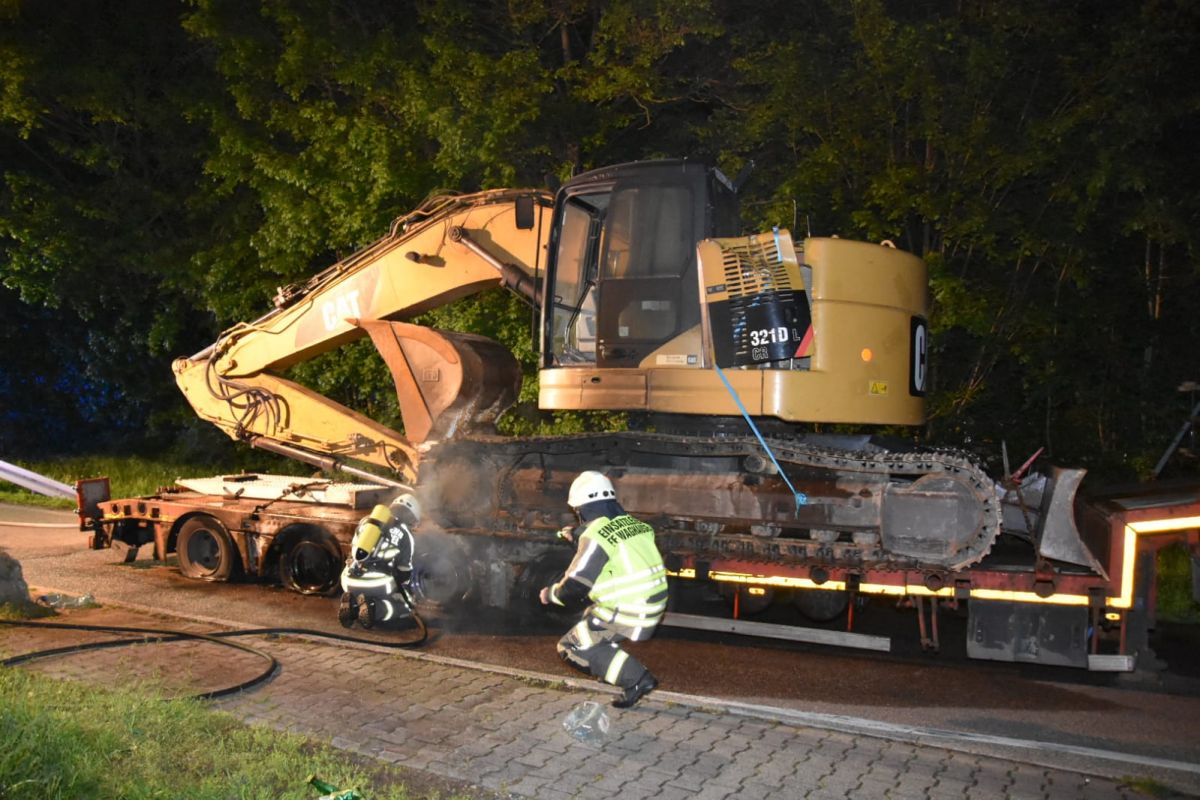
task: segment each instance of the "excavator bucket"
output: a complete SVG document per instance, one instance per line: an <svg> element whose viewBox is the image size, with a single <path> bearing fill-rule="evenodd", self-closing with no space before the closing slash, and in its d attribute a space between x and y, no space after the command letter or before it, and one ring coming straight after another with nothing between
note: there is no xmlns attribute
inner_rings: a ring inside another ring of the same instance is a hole
<svg viewBox="0 0 1200 800"><path fill-rule="evenodd" d="M407 323L382 320L359 320L357 324L369 334L393 376L405 429L405 436L413 445L429 440L445 440L492 423L517 399L523 376L518 362L506 348L483 336L431 329Z"/></svg>

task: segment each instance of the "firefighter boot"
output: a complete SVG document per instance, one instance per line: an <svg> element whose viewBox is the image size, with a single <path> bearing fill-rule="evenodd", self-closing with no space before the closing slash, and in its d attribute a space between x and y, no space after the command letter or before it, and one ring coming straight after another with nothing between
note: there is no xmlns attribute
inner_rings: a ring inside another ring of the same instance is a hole
<svg viewBox="0 0 1200 800"><path fill-rule="evenodd" d="M612 701L614 707L623 709L632 707L644 696L653 690L659 685L657 679L647 670L634 684L624 689L622 696Z"/></svg>
<svg viewBox="0 0 1200 800"><path fill-rule="evenodd" d="M358 606L353 596L348 592L344 592L341 597L338 612L338 620L341 625L346 628L351 628L358 615Z"/></svg>
<svg viewBox="0 0 1200 800"><path fill-rule="evenodd" d="M357 604L358 612L358 620L361 626L365 629L371 629L375 624L374 606L372 600L368 597L364 595L359 595Z"/></svg>

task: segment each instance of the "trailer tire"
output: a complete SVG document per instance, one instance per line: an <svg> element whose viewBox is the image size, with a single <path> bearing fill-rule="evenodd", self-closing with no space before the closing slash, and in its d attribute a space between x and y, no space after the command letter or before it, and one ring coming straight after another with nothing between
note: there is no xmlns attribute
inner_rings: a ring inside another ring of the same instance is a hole
<svg viewBox="0 0 1200 800"><path fill-rule="evenodd" d="M417 533L412 564L414 568L410 582L410 591L419 609L427 611L445 612L463 609L472 599L474 583L470 568L472 561L464 547L452 536L423 533Z"/></svg>
<svg viewBox="0 0 1200 800"><path fill-rule="evenodd" d="M775 590L767 587L762 594L750 594L747 587L736 585L722 585L718 590L722 595L731 608L736 604L739 614L743 616L752 616L760 614L767 610L775 600Z"/></svg>
<svg viewBox="0 0 1200 800"><path fill-rule="evenodd" d="M849 593L842 590L824 590L810 589L796 591L793 596L793 603L803 616L810 621L820 623L830 622L844 614L849 606Z"/></svg>
<svg viewBox="0 0 1200 800"><path fill-rule="evenodd" d="M536 627L543 626L566 627L579 619L580 607L569 608L552 604L541 605L539 597L541 590L555 582L570 565L572 553L565 550L543 554L524 566L517 578L506 612L509 617L523 627Z"/></svg>
<svg viewBox="0 0 1200 800"><path fill-rule="evenodd" d="M305 595L328 595L338 588L343 560L341 551L335 538L323 529L315 526L302 526L303 530L289 540L279 555L279 580L284 587Z"/></svg>
<svg viewBox="0 0 1200 800"><path fill-rule="evenodd" d="M218 519L206 514L201 514L190 518L180 528L176 542L176 551L181 573L190 579L213 581L227 581L237 576L241 570L240 558L231 536Z"/></svg>

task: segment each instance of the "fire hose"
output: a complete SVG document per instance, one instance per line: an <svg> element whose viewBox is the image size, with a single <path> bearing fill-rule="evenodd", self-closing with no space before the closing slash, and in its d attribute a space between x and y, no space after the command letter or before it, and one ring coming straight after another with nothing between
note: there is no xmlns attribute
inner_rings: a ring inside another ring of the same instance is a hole
<svg viewBox="0 0 1200 800"><path fill-rule="evenodd" d="M268 666L257 675L236 685L194 695L194 699L206 700L225 696L249 689L269 679L278 668L278 661L268 653L245 644L226 640L233 637L259 635L304 635L363 644L369 644L391 649L405 649L422 645L429 638L426 624L414 609L412 617L420 633L419 638L402 642L384 642L310 629L277 627L206 633L197 633L168 629L38 622L25 620L0 620L0 625L35 628L50 628L96 632L140 634L140 638L106 640L29 652L0 661L0 666L13 666L35 660L95 650L141 644L197 640L234 648L253 655L266 662Z"/></svg>

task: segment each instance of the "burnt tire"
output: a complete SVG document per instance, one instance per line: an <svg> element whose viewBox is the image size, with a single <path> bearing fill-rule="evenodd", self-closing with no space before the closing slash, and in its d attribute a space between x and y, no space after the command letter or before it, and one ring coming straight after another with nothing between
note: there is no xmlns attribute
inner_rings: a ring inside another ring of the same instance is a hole
<svg viewBox="0 0 1200 800"><path fill-rule="evenodd" d="M281 533L284 544L279 556L278 574L280 582L284 587L301 594L312 595L330 595L340 586L340 577L344 561L339 545L334 537L320 527L305 525Z"/></svg>
<svg viewBox="0 0 1200 800"><path fill-rule="evenodd" d="M544 554L526 565L517 578L507 611L507 616L521 626L567 628L577 621L586 603L577 603L569 608L553 604L540 604L540 590L556 582L571 564L572 552L563 547L563 551Z"/></svg>
<svg viewBox="0 0 1200 800"><path fill-rule="evenodd" d="M470 568L471 561L463 547L451 537L418 533L415 538L414 566L409 585L409 593L419 609L427 611L448 612L465 608L472 602L475 585Z"/></svg>
<svg viewBox="0 0 1200 800"><path fill-rule="evenodd" d="M190 579L213 581L228 581L240 575L241 569L240 557L230 534L220 521L209 515L201 514L188 519L180 529L176 541L176 552L181 573Z"/></svg>

